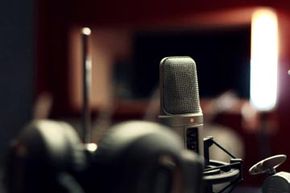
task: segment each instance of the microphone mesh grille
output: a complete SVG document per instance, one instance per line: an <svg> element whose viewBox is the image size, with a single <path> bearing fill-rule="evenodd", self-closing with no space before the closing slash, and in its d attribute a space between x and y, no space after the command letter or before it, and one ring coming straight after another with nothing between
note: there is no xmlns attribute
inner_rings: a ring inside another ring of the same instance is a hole
<svg viewBox="0 0 290 193"><path fill-rule="evenodd" d="M161 61L160 69L161 83L161 92L162 102L161 106L163 113L168 114L178 114L193 113L197 113L201 112L199 97L198 82L197 78L196 65L193 59L189 57L167 57Z"/></svg>

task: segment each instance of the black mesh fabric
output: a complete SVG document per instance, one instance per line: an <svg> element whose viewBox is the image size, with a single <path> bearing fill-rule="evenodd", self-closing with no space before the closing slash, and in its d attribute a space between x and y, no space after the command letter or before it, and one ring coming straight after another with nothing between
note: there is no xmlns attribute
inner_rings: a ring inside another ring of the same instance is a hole
<svg viewBox="0 0 290 193"><path fill-rule="evenodd" d="M201 112L199 97L198 82L197 78L196 65L193 59L189 57L167 57L162 60L160 66L160 75L161 99L161 106L163 114L178 114L197 113Z"/></svg>

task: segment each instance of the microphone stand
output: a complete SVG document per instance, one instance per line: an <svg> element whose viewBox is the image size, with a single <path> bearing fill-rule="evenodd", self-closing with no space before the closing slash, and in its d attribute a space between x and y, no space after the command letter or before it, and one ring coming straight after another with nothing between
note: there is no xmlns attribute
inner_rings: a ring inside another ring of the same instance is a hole
<svg viewBox="0 0 290 193"><path fill-rule="evenodd" d="M204 176L203 178L206 183L206 193L214 193L213 189L213 185L216 184L222 183L226 183L230 183L217 193L221 193L229 189L228 193L232 191L238 184L239 182L243 180L242 165L242 160L238 158L237 158L220 145L210 136L211 137L204 138L204 161L205 163ZM209 155L209 148L213 145L215 145L224 152L231 157L230 163L229 163L220 162L215 160L210 160Z"/></svg>

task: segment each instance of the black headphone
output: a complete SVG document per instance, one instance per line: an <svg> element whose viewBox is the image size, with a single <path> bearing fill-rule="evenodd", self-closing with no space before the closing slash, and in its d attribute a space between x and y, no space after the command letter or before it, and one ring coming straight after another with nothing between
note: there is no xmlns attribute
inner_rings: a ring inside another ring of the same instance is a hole
<svg viewBox="0 0 290 193"><path fill-rule="evenodd" d="M118 124L111 128L98 145L94 144L83 144L80 140L76 131L68 124L60 121L42 120L36 120L27 126L13 143L9 152L5 174L5 183L8 193L115 193L151 193L182 192L186 193L202 191L202 179L203 167L201 158L193 152L184 149L182 141L177 135L164 126L156 123L141 121L130 121Z"/></svg>

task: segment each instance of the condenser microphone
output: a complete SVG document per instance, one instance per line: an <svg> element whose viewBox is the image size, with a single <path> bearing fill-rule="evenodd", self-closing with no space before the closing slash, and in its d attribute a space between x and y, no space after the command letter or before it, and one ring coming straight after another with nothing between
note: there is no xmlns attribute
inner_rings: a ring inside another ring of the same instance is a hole
<svg viewBox="0 0 290 193"><path fill-rule="evenodd" d="M204 192L208 193L212 193L219 189L220 193L227 191L227 192L231 192L236 185L242 180L242 160L234 156L210 137L203 139L202 129L203 123L203 114L200 105L197 73L195 61L191 58L186 56L180 56L176 57L167 57L161 60L160 65L160 114L159 116L160 122L168 126L181 136L184 140L184 147L204 157L204 167L203 176ZM209 152L209 148L213 145L217 145L219 149L231 157L230 163L210 159ZM216 184L223 185L217 187Z"/></svg>
<svg viewBox="0 0 290 193"><path fill-rule="evenodd" d="M160 114L159 116L160 122L168 126L177 132L184 140L184 147L203 156L203 141L202 137L203 115L200 105L199 96L198 81L195 61L191 57L183 56L179 56L177 57L167 57L161 60L160 65Z"/></svg>

